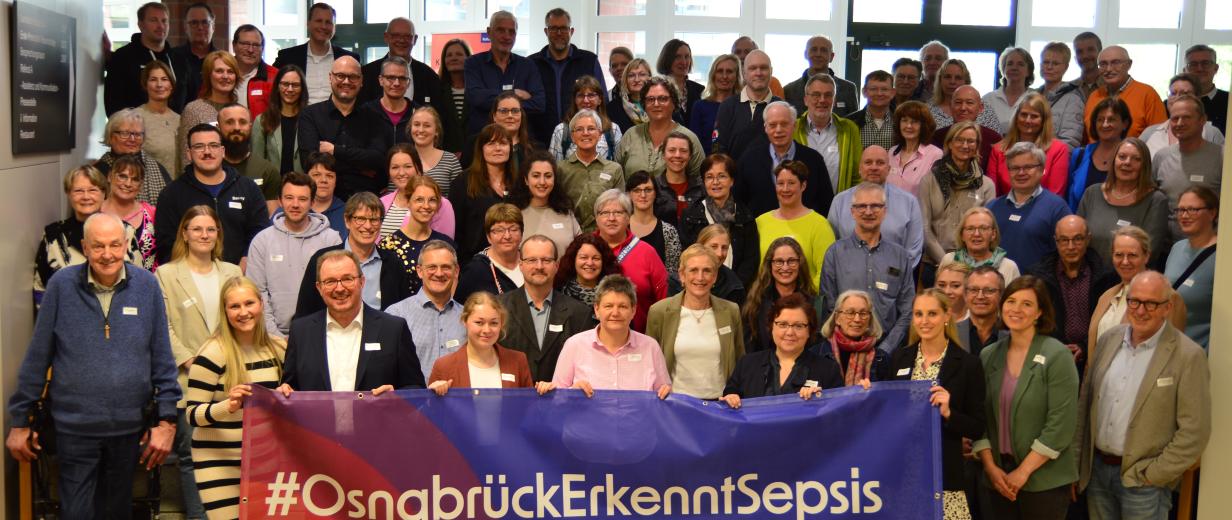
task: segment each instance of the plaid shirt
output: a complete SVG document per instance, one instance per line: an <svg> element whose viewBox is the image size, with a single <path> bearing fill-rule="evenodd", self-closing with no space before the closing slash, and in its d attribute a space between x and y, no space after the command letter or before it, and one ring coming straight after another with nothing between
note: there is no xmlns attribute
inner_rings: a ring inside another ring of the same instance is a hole
<svg viewBox="0 0 1232 520"><path fill-rule="evenodd" d="M893 147L893 133L891 111L887 112L880 127L875 123L876 119L867 110L862 110L863 114L862 120L856 122L860 127L861 140L864 148L867 148L873 145L878 145L888 150Z"/></svg>

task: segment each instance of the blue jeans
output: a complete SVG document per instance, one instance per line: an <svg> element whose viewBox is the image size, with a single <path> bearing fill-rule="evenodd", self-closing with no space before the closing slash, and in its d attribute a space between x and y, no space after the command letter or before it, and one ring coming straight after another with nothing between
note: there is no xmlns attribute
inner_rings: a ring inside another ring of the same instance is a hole
<svg viewBox="0 0 1232 520"><path fill-rule="evenodd" d="M195 480L191 451L192 428L187 419L186 409L179 409L178 414L178 421L174 445L174 453L179 471L183 504L185 515L188 520L202 519L206 517L204 509Z"/></svg>
<svg viewBox="0 0 1232 520"><path fill-rule="evenodd" d="M89 437L72 435L58 432L56 436L59 471L59 497L62 517L67 520L97 520L130 519L132 508L132 490L134 475L140 454L140 433L108 437Z"/></svg>
<svg viewBox="0 0 1232 520"><path fill-rule="evenodd" d="M1143 486L1126 488L1122 484L1120 466L1112 466L1104 463L1097 455L1092 464L1090 480L1086 492L1090 520L1166 520L1172 504L1172 492L1168 488Z"/></svg>

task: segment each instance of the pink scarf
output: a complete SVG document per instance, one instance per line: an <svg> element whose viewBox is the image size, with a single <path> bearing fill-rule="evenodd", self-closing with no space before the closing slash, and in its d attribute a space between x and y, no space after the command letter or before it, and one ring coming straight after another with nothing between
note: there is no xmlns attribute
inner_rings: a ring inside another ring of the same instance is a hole
<svg viewBox="0 0 1232 520"><path fill-rule="evenodd" d="M830 339L831 347L836 360L842 365L841 351L849 353L848 365L844 371L844 385L849 386L857 384L862 379L869 378L872 363L876 353L874 346L876 338L869 336L862 339L851 339L844 335L839 328L835 327L833 335Z"/></svg>

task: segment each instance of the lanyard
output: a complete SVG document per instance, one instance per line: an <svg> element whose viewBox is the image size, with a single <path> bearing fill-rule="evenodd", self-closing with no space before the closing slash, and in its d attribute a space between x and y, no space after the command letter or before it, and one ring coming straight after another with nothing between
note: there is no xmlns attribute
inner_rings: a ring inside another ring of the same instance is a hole
<svg viewBox="0 0 1232 520"><path fill-rule="evenodd" d="M640 239L635 235L625 247L618 253L617 258L618 262L622 263L625 258L639 241Z"/></svg>

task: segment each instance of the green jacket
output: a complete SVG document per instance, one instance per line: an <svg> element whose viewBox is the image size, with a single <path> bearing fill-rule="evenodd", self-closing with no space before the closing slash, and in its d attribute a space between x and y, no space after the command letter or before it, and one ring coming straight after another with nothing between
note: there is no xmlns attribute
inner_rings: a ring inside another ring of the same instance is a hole
<svg viewBox="0 0 1232 520"><path fill-rule="evenodd" d="M259 114L253 122L251 139L252 151L252 156L264 158L277 168L281 168L282 145L283 147L281 125L268 134L264 134L262 127L263 114ZM294 156L293 163L294 171L304 173L301 161L297 142L294 146ZM283 174L288 172L279 172Z"/></svg>
<svg viewBox="0 0 1232 520"><path fill-rule="evenodd" d="M836 115L832 115L832 124L836 127L840 158L838 177L838 186L834 187L835 195L860 183L859 166L863 149L859 127L853 121ZM808 146L808 134L809 130L808 113L806 112L797 119L792 139L800 145Z"/></svg>
<svg viewBox="0 0 1232 520"><path fill-rule="evenodd" d="M1070 351L1056 339L1037 333L1028 351L1014 393L1010 422L1013 426L1011 436L1013 457L1020 463L1032 450L1051 459L1033 473L1022 489L1033 492L1051 489L1078 481L1075 436L1077 425L1078 374ZM987 393L985 402L987 426L985 437L974 443L973 452L991 449L995 459L1000 455L998 419L1000 411L999 399L1006 365L1006 356L1011 338L1007 336L987 347L980 353L985 372Z"/></svg>

